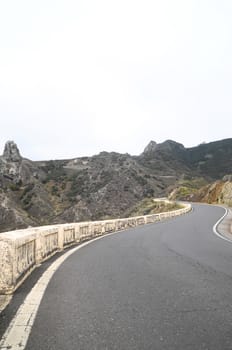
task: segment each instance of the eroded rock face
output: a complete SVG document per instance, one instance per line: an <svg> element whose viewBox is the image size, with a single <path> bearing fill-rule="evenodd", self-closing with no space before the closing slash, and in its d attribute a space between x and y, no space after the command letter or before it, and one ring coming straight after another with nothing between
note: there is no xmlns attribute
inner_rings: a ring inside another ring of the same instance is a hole
<svg viewBox="0 0 232 350"><path fill-rule="evenodd" d="M34 162L22 157L16 144L14 141L7 141L5 145L4 151L2 156L0 156L0 181L1 183L1 178L4 183L8 181L12 182L15 184L21 183L22 185L26 185L30 183L34 183L35 179L42 180L45 176L42 171L39 170L37 166Z"/></svg>
<svg viewBox="0 0 232 350"><path fill-rule="evenodd" d="M7 231L24 228L36 225L36 221L35 221L29 217L25 211L18 205L14 199L15 198L9 198L12 196L7 196L6 194L2 193L0 193L0 232Z"/></svg>
<svg viewBox="0 0 232 350"><path fill-rule="evenodd" d="M22 158L21 156L18 148L14 141L7 141L5 145L3 156L3 157L6 161L13 162L17 162L21 160Z"/></svg>
<svg viewBox="0 0 232 350"><path fill-rule="evenodd" d="M230 181L228 182L232 182L232 174L227 174L229 175L225 175L223 178L224 183L225 182Z"/></svg>
<svg viewBox="0 0 232 350"><path fill-rule="evenodd" d="M231 180L226 182L223 187L222 193L220 197L221 201L221 203L224 203L231 207L232 207L232 178Z"/></svg>
<svg viewBox="0 0 232 350"><path fill-rule="evenodd" d="M157 143L154 141L150 141L149 143L145 148L143 154L149 155L153 153L156 149L157 147Z"/></svg>

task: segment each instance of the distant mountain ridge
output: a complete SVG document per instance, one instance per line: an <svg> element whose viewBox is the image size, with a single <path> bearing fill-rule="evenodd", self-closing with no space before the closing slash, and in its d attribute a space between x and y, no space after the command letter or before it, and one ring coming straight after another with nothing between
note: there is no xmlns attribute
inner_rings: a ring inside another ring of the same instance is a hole
<svg viewBox="0 0 232 350"><path fill-rule="evenodd" d="M232 138L214 142L190 148L186 148L181 144L171 140L158 144L152 140L139 156L134 156L112 152L103 152L91 157L78 157L73 159L44 161L32 161L22 157L16 144L12 141L7 141L3 154L0 158L0 231L12 230L29 226L109 218L113 217L126 216L134 205L144 198L165 196L178 190L181 184L189 182L191 190L198 190L202 184L206 185L232 172Z"/></svg>
<svg viewBox="0 0 232 350"><path fill-rule="evenodd" d="M231 172L232 166L232 151L231 147L232 143L232 138L224 139L224 140L201 144L195 147L190 148L186 148L181 144L171 140L168 140L160 144L156 144L152 140L142 153L142 157L153 162L154 166L156 162L160 160L164 161L173 161L183 165L187 171L192 171L197 175L207 176L212 179L218 179ZM175 170L175 164L171 167Z"/></svg>

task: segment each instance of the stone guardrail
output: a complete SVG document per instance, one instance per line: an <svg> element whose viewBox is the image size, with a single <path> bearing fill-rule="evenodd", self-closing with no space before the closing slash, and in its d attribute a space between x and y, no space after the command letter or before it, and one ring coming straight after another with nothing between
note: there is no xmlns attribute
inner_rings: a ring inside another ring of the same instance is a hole
<svg viewBox="0 0 232 350"><path fill-rule="evenodd" d="M45 226L25 229L7 232L0 234L0 294L12 294L31 272L34 268L57 252L61 251L67 247L105 234L123 230L145 224L153 223L168 218L184 214L191 210L191 204L184 204L183 208L175 211L165 212L158 214L153 214L149 215L118 219L90 222L84 222L68 224Z"/></svg>

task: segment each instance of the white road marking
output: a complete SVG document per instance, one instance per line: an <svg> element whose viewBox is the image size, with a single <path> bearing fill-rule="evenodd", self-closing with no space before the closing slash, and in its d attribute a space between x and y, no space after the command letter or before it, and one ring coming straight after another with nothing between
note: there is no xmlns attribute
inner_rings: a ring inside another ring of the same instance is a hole
<svg viewBox="0 0 232 350"><path fill-rule="evenodd" d="M11 322L8 328L4 334L0 343L0 349L15 350L21 350L25 349L36 315L43 296L47 287L47 286L53 275L60 266L67 258L78 250L87 245L92 243L97 240L106 237L106 236L101 236L84 243L70 250L60 257L45 271L26 298L24 302L20 307ZM123 231L118 231L106 235L108 236Z"/></svg>
<svg viewBox="0 0 232 350"><path fill-rule="evenodd" d="M220 218L214 226L213 229L213 233L214 231L215 235L224 240L230 243L232 243L232 240L226 237L218 232L217 229L218 226L227 215L228 213L228 209L224 207L223 207L219 206L225 210L225 211L224 215Z"/></svg>

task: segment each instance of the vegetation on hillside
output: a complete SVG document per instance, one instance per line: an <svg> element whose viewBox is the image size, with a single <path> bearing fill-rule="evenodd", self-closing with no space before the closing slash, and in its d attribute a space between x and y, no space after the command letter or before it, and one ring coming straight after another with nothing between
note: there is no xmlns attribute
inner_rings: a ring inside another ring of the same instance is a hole
<svg viewBox="0 0 232 350"><path fill-rule="evenodd" d="M169 199L172 200L187 200L191 199L198 190L203 187L207 184L207 181L203 178L202 177L196 178L186 177L183 179L179 180L175 186L174 190L171 191L169 195Z"/></svg>
<svg viewBox="0 0 232 350"><path fill-rule="evenodd" d="M176 210L183 208L181 204L174 202L157 201L150 198L145 198L134 206L133 208L126 212L125 217L140 216L164 212Z"/></svg>

